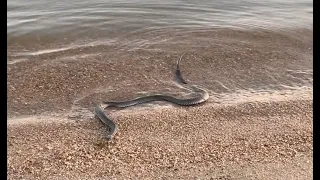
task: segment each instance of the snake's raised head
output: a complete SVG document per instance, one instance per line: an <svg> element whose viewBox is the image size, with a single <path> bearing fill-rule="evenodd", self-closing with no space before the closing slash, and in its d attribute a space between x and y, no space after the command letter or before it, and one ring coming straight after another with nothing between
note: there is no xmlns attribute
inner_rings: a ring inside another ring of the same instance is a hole
<svg viewBox="0 0 320 180"><path fill-rule="evenodd" d="M113 130L114 131L110 131L112 129L109 129L108 135L107 133L106 138L108 141L111 141L114 137L118 130L118 128L116 124L115 127Z"/></svg>

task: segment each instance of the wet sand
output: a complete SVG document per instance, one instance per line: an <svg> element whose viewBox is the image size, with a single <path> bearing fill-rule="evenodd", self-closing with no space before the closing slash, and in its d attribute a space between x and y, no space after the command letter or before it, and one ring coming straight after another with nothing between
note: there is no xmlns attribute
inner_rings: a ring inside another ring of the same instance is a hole
<svg viewBox="0 0 320 180"><path fill-rule="evenodd" d="M237 89L251 91L257 89L263 89L267 91L275 91L290 87L305 85L312 88L313 80L313 55L312 30L291 30L281 33L269 31L250 31L226 29L216 29L197 32L189 31L158 32L134 35L126 38L122 41L109 45L78 47L68 50L36 55L27 55L16 58L26 59L12 64L8 64L7 70L8 102L8 117L49 113L54 112L65 113L69 111L75 103L86 108L91 108L102 100L124 100L136 97L137 92L160 93L173 93L182 91L173 85L175 63L184 52L188 51L181 63L182 76L190 83L200 85L210 90L210 94L234 93ZM136 43L137 39L146 43L140 46ZM9 56L8 61L15 58Z"/></svg>
<svg viewBox="0 0 320 180"><path fill-rule="evenodd" d="M150 110L145 109L135 113L130 113L131 110L122 112L121 115L110 115L119 125L120 130L113 141L107 143L103 135L106 130L98 120L93 118L85 121L76 121L61 117L43 117L38 121L8 121L8 179L24 178L29 179L141 179L298 179L312 179L312 152L313 148L312 131L312 100L294 100L287 101L252 103L243 103L236 105L205 105L189 108L169 107Z"/></svg>

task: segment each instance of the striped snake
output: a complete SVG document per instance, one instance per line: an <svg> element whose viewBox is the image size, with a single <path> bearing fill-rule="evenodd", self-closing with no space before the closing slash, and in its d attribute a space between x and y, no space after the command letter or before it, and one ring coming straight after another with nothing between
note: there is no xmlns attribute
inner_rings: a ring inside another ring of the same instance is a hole
<svg viewBox="0 0 320 180"><path fill-rule="evenodd" d="M106 137L110 141L114 136L118 130L118 128L114 121L113 121L107 117L103 111L103 109L107 108L108 107L115 107L122 108L153 101L165 101L173 103L178 105L185 106L190 106L202 103L208 100L209 96L208 92L204 89L196 85L189 85L182 77L179 65L182 57L185 53L184 53L177 62L176 67L175 74L175 78L176 82L186 89L194 91L196 94L196 96L191 98L182 99L173 97L168 95L158 94L140 97L131 100L125 101L105 101L95 107L95 114L100 120L103 123L109 127L109 132Z"/></svg>

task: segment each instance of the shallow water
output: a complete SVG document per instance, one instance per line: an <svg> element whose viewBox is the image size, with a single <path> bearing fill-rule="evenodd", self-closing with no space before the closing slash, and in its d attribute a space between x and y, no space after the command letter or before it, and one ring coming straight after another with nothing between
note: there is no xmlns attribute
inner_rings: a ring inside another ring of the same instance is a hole
<svg viewBox="0 0 320 180"><path fill-rule="evenodd" d="M188 51L181 65L183 76L191 83L202 85L213 95L210 102L227 101L226 97L250 98L250 94L284 92L284 97L291 91L312 95L313 75L313 2L309 0L299 1L286 0L282 1L271 0L261 1L205 1L153 1L137 0L128 2L122 1L88 1L76 0L71 2L63 1L56 2L40 0L35 1L9 0L7 7L8 21L7 25L8 63L8 113L29 114L68 109L77 102L81 106L90 107L102 99L121 99L132 98L137 92L171 92L180 91L173 84L173 70L175 62L184 52ZM238 101L231 98L230 101Z"/></svg>
<svg viewBox="0 0 320 180"><path fill-rule="evenodd" d="M156 29L175 28L179 28L183 27L188 28L256 28L273 30L290 27L312 29L313 25L313 1L309 0L297 1L299 0L266 0L262 1L254 0L229 1L213 0L202 0L198 1L186 0L171 1L165 0L160 2L156 1L137 0L128 2L119 0L115 1L106 0L92 1L75 0L71 2L67 1L61 1L57 2L42 0L31 1L19 0L9 0L7 6L8 26L8 44L25 40L45 41L57 41L69 38L75 40L87 38L93 41L102 38L114 39L118 37L138 31L151 31Z"/></svg>

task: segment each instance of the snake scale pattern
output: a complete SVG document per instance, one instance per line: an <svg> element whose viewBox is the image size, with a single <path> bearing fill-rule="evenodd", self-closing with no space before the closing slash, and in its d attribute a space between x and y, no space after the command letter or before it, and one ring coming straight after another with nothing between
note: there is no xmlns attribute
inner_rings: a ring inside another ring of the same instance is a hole
<svg viewBox="0 0 320 180"><path fill-rule="evenodd" d="M177 62L176 66L175 75L175 79L177 83L187 89L192 91L196 93L196 96L195 96L191 98L186 98L182 99L173 97L168 95L158 94L141 97L126 101L105 101L100 104L96 105L94 110L96 115L100 120L103 123L109 128L109 131L106 137L110 141L114 136L118 130L118 128L114 121L113 121L107 117L103 110L108 107L114 107L123 108L149 102L156 101L165 101L173 103L178 105L185 106L190 106L202 103L208 100L209 96L209 93L204 89L196 85L189 85L182 77L179 65L182 58L183 54Z"/></svg>

